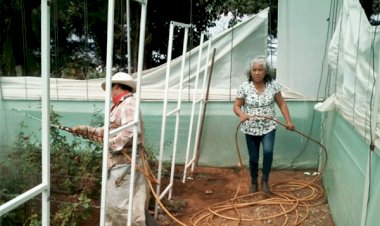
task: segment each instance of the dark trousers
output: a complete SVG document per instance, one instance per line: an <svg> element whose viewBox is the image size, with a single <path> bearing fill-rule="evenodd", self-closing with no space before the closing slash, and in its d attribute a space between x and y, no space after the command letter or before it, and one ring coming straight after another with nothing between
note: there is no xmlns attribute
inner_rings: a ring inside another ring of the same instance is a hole
<svg viewBox="0 0 380 226"><path fill-rule="evenodd" d="M258 173L260 154L260 145L262 142L263 148L263 159L262 176L262 180L269 180L269 174L271 169L273 158L273 152L275 137L276 130L272 130L272 131L266 134L258 136L254 136L246 134L245 136L248 149L249 158L250 176L251 174L252 183L256 182L258 177Z"/></svg>

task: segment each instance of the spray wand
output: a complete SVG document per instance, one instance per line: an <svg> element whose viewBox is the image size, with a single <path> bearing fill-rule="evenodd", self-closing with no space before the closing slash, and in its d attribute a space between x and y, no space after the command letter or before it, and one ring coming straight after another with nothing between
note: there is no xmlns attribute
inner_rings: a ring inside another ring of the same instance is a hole
<svg viewBox="0 0 380 226"><path fill-rule="evenodd" d="M50 124L50 127L56 128L62 130L72 133L72 134L76 135L78 134L74 134L71 128L69 127L61 126L63 125ZM13 108L11 109L14 110L15 110L22 113L26 116L37 121L42 122L42 120L34 116L19 109Z"/></svg>

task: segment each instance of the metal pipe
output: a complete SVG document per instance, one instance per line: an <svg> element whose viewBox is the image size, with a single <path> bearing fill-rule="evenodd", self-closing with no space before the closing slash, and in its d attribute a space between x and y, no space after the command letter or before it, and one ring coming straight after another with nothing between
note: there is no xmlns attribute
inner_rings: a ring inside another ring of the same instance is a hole
<svg viewBox="0 0 380 226"><path fill-rule="evenodd" d="M50 122L50 56L50 4L48 0L41 0L41 61L42 95L41 103L42 105L41 114L42 112L41 118L43 119L41 123L41 130L42 156L42 183L47 185L46 189L43 190L42 195L42 204L41 222L42 226L46 226L50 225L50 144L49 140L50 128L49 126Z"/></svg>

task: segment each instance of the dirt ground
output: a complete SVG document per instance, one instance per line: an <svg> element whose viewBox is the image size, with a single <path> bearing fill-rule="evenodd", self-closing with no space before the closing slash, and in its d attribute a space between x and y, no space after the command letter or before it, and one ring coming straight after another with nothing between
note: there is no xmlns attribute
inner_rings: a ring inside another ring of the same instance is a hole
<svg viewBox="0 0 380 226"><path fill-rule="evenodd" d="M320 175L313 171L292 171L286 170L272 171L270 178L271 194L266 195L260 191L256 193L249 193L249 173L247 169L231 168L196 167L193 172L188 172L186 180L183 184L183 167L177 166L174 179L172 193L172 197L169 201L167 196L163 197L164 208L159 208L159 213L156 220L160 226L175 225L218 225L222 226L237 225L245 226L250 225L296 225L309 226L313 225L330 226L334 225L324 193ZM166 188L169 178L162 178L162 188ZM164 209L169 210L167 214Z"/></svg>

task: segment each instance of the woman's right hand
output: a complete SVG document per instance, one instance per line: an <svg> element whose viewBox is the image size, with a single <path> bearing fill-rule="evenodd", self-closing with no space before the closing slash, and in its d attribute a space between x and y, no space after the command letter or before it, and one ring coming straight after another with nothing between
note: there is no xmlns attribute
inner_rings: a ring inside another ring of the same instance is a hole
<svg viewBox="0 0 380 226"><path fill-rule="evenodd" d="M241 114L239 117L241 122L243 122L249 119L249 117L245 114Z"/></svg>

